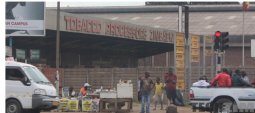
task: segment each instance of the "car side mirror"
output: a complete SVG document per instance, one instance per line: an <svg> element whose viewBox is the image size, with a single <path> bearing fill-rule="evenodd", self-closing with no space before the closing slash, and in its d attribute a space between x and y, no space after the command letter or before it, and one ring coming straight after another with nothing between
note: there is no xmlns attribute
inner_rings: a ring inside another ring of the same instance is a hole
<svg viewBox="0 0 255 113"><path fill-rule="evenodd" d="M24 79L24 84L28 86L32 85L31 84L30 79L29 81L28 77L25 76Z"/></svg>

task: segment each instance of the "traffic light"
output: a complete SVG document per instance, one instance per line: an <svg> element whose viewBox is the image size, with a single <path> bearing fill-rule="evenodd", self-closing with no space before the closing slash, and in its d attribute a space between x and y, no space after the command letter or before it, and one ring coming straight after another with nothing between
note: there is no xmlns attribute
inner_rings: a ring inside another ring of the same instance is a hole
<svg viewBox="0 0 255 113"><path fill-rule="evenodd" d="M220 45L221 43L221 49L220 47L221 52L225 52L224 51L229 48L229 45L226 43L229 42L229 38L227 36L230 34L227 32L221 32L221 40Z"/></svg>
<svg viewBox="0 0 255 113"><path fill-rule="evenodd" d="M214 35L215 36L214 41L214 49L215 51L219 50L221 46L220 47L221 37L221 32L220 31L216 31Z"/></svg>

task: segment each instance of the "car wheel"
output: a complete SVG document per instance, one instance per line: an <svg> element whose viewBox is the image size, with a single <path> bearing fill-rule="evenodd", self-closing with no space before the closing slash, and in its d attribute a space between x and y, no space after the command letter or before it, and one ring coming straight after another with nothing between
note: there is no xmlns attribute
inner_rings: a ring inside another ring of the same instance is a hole
<svg viewBox="0 0 255 113"><path fill-rule="evenodd" d="M213 113L233 113L234 107L236 107L234 102L232 100L225 98L224 98L217 100L213 105Z"/></svg>
<svg viewBox="0 0 255 113"><path fill-rule="evenodd" d="M6 104L6 113L22 113L22 108L19 102L16 100L10 99L12 100L8 100Z"/></svg>

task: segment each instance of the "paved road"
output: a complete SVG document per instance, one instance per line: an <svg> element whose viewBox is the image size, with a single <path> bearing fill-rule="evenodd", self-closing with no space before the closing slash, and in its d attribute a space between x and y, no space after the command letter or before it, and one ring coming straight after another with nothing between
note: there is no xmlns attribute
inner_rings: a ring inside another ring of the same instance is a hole
<svg viewBox="0 0 255 113"><path fill-rule="evenodd" d="M193 112L192 109L188 106L184 107L177 107L177 109L178 113L210 113L208 112L197 112L199 111ZM133 111L129 113L139 113L140 111L140 104L134 103L133 106ZM166 113L166 111L164 110L160 110L160 106L158 106L157 110L152 110L154 106L151 105L151 113ZM59 112L40 112L43 113L61 113ZM64 112L67 113L82 113L80 112ZM166 106L165 104L164 109ZM82 112L85 113L87 112Z"/></svg>

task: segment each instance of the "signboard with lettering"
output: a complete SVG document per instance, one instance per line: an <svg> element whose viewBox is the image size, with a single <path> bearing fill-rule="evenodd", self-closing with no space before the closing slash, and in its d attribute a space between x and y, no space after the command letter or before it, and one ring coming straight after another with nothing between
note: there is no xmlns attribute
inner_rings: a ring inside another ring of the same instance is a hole
<svg viewBox="0 0 255 113"><path fill-rule="evenodd" d="M212 56L214 51L209 48L206 48L205 51L205 55L208 56Z"/></svg>
<svg viewBox="0 0 255 113"><path fill-rule="evenodd" d="M200 57L200 37L197 35L192 35L191 38L191 62L199 62L199 57L200 59L199 55Z"/></svg>
<svg viewBox="0 0 255 113"><path fill-rule="evenodd" d="M6 2L6 22L5 20L6 28L6 35L9 36L45 36L45 12L45 2Z"/></svg>
<svg viewBox="0 0 255 113"><path fill-rule="evenodd" d="M177 66L176 71L183 71L184 73L184 68L178 68Z"/></svg>
<svg viewBox="0 0 255 113"><path fill-rule="evenodd" d="M190 55L193 55L196 56L194 55L198 56L199 54L199 49L191 49L191 53L193 53Z"/></svg>
<svg viewBox="0 0 255 113"><path fill-rule="evenodd" d="M184 62L184 55L180 53L176 53L176 60L179 60Z"/></svg>
<svg viewBox="0 0 255 113"><path fill-rule="evenodd" d="M205 36L206 42L208 44L212 44L213 42L213 38L210 36Z"/></svg>
<svg viewBox="0 0 255 113"><path fill-rule="evenodd" d="M184 75L184 71L177 71L176 73L178 81L179 80L184 80L184 76L182 75Z"/></svg>
<svg viewBox="0 0 255 113"><path fill-rule="evenodd" d="M116 37L120 37L128 39L137 40L149 41L165 43L173 43L175 35L175 31L171 31L166 29L159 29L142 26L137 25L129 23L121 22L114 21L92 17L78 15L67 13L61 13L65 15L62 17L62 21L64 21L64 25L65 26L61 27L61 30L72 32L76 32L90 34L103 35Z"/></svg>
<svg viewBox="0 0 255 113"><path fill-rule="evenodd" d="M23 59L24 60L26 55L25 52L25 50L20 49L16 49L16 58L19 59Z"/></svg>
<svg viewBox="0 0 255 113"><path fill-rule="evenodd" d="M184 53L184 47L180 46L181 47L177 46L176 49L176 53L179 53L183 55Z"/></svg>
<svg viewBox="0 0 255 113"><path fill-rule="evenodd" d="M185 87L185 83L184 80L177 80L177 83L176 84L178 89L183 89L184 91Z"/></svg>
<svg viewBox="0 0 255 113"><path fill-rule="evenodd" d="M199 55L192 55L191 57L191 61L194 62L199 62Z"/></svg>
<svg viewBox="0 0 255 113"><path fill-rule="evenodd" d="M176 60L176 67L180 68L184 68L184 61L182 60Z"/></svg>
<svg viewBox="0 0 255 113"><path fill-rule="evenodd" d="M199 38L200 40L199 36L195 35L192 35L191 41L192 40L191 48L197 48L195 49L199 48L200 44L200 42Z"/></svg>
<svg viewBox="0 0 255 113"><path fill-rule="evenodd" d="M185 86L184 85L184 79L185 81L184 77L185 78L184 74L185 64L184 66L185 62L185 59L184 61L185 57L184 55L185 53L185 42L184 33L181 33L177 32L176 34L175 53L175 63L177 79L177 86L175 86L179 89L184 90Z"/></svg>
<svg viewBox="0 0 255 113"><path fill-rule="evenodd" d="M180 46L184 47L184 39L182 37L185 35L181 34L177 34L176 39L176 46Z"/></svg>

